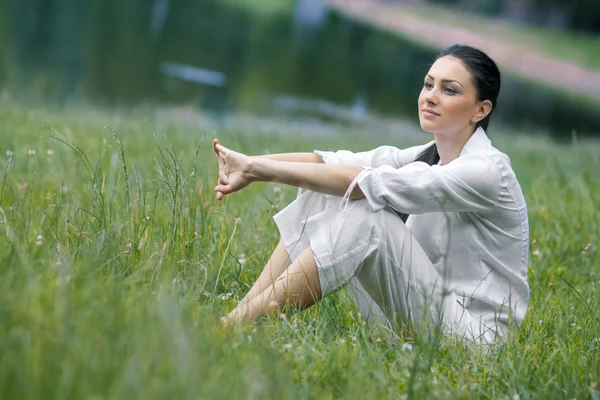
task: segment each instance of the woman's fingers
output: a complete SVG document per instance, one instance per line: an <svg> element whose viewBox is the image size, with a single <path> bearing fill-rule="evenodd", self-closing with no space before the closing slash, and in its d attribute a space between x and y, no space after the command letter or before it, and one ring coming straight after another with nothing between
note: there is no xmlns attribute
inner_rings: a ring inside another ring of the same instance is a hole
<svg viewBox="0 0 600 400"><path fill-rule="evenodd" d="M218 143L218 139L214 139L213 142L213 149L215 152L216 157L218 162L219 172L219 184L228 184L229 180L226 171L226 163L221 153L216 147Z"/></svg>
<svg viewBox="0 0 600 400"><path fill-rule="evenodd" d="M220 184L215 187L215 191L224 195L232 193L233 191L230 185L224 185Z"/></svg>
<svg viewBox="0 0 600 400"><path fill-rule="evenodd" d="M226 154L229 149L228 149L224 146L223 146L217 142L219 141L217 139L214 146L216 150L224 155L226 155Z"/></svg>
<svg viewBox="0 0 600 400"><path fill-rule="evenodd" d="M225 196L243 189L250 184L250 181L244 177L243 171L247 156L233 151L222 145L218 141L218 139L213 139L213 147L219 163L219 175L218 184L215 189L217 199L220 200L225 197Z"/></svg>
<svg viewBox="0 0 600 400"><path fill-rule="evenodd" d="M220 166L219 171L219 183L222 184L229 184L229 179L226 172L225 167L221 168Z"/></svg>
<svg viewBox="0 0 600 400"><path fill-rule="evenodd" d="M216 195L217 200L222 200L225 196L226 194L230 194L222 190L217 189L220 188L225 187L222 185L217 185L219 186L215 187Z"/></svg>

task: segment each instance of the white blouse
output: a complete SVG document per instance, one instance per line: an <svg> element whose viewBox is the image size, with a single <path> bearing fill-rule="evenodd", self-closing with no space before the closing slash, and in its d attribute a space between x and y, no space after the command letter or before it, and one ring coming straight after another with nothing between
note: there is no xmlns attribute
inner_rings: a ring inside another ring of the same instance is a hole
<svg viewBox="0 0 600 400"><path fill-rule="evenodd" d="M416 157L434 142L401 150L391 146L382 146L368 152L354 153L344 150L333 152L314 150L327 163L359 165L366 169L356 180L374 212L388 206L401 212L410 214L406 224L423 249L442 278L446 289L455 293L464 307L480 315L488 314L491 319L507 324L511 314L517 324L521 323L525 315L530 293L527 281L529 230L526 203L508 156L495 148L482 128L478 128L463 148L458 158L446 165L429 165L423 162L413 162Z"/></svg>

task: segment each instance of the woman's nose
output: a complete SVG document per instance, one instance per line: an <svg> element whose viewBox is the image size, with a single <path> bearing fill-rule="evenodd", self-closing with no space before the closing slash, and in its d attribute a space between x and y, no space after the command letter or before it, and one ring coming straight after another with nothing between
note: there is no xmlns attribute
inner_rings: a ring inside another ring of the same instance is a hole
<svg viewBox="0 0 600 400"><path fill-rule="evenodd" d="M426 102L428 105L431 104L437 104L438 99L436 98L438 97L432 94L428 94L426 98Z"/></svg>
<svg viewBox="0 0 600 400"><path fill-rule="evenodd" d="M438 100L437 89L436 87L433 87L428 90L424 91L424 98L427 105L433 104L437 104Z"/></svg>

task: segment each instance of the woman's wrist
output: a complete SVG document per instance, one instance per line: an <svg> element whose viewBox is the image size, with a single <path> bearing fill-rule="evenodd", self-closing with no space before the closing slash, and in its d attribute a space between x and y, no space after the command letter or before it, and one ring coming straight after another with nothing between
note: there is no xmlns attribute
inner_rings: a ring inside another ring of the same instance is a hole
<svg viewBox="0 0 600 400"><path fill-rule="evenodd" d="M270 177L269 170L270 164L278 162L267 158L257 157L250 157L250 161L248 165L247 171L245 173L246 177L250 180L256 182L266 182L270 181Z"/></svg>

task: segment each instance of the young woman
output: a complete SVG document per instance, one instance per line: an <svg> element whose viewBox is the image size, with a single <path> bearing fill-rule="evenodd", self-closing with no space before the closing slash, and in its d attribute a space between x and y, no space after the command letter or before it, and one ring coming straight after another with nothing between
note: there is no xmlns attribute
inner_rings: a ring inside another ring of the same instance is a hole
<svg viewBox="0 0 600 400"><path fill-rule="evenodd" d="M345 285L359 310L371 322L378 321L395 330L403 324L437 323L445 334L454 334L478 343L490 343L498 336L506 337L511 320L519 326L525 315L529 297L527 278L529 229L526 205L522 191L507 156L492 146L486 131L500 88L500 73L495 63L483 52L468 46L454 45L440 53L426 75L418 101L419 118L422 129L433 134L435 140L423 145L401 150L390 146L382 146L368 152L352 153L348 151L281 154L251 157L226 148L215 139L213 145L219 164L219 182L215 189L218 200L256 181L276 182L306 189L298 198L274 217L281 235L281 240L255 284L235 309L222 320L226 322L250 323L266 313L279 311L287 304L304 309Z"/></svg>

